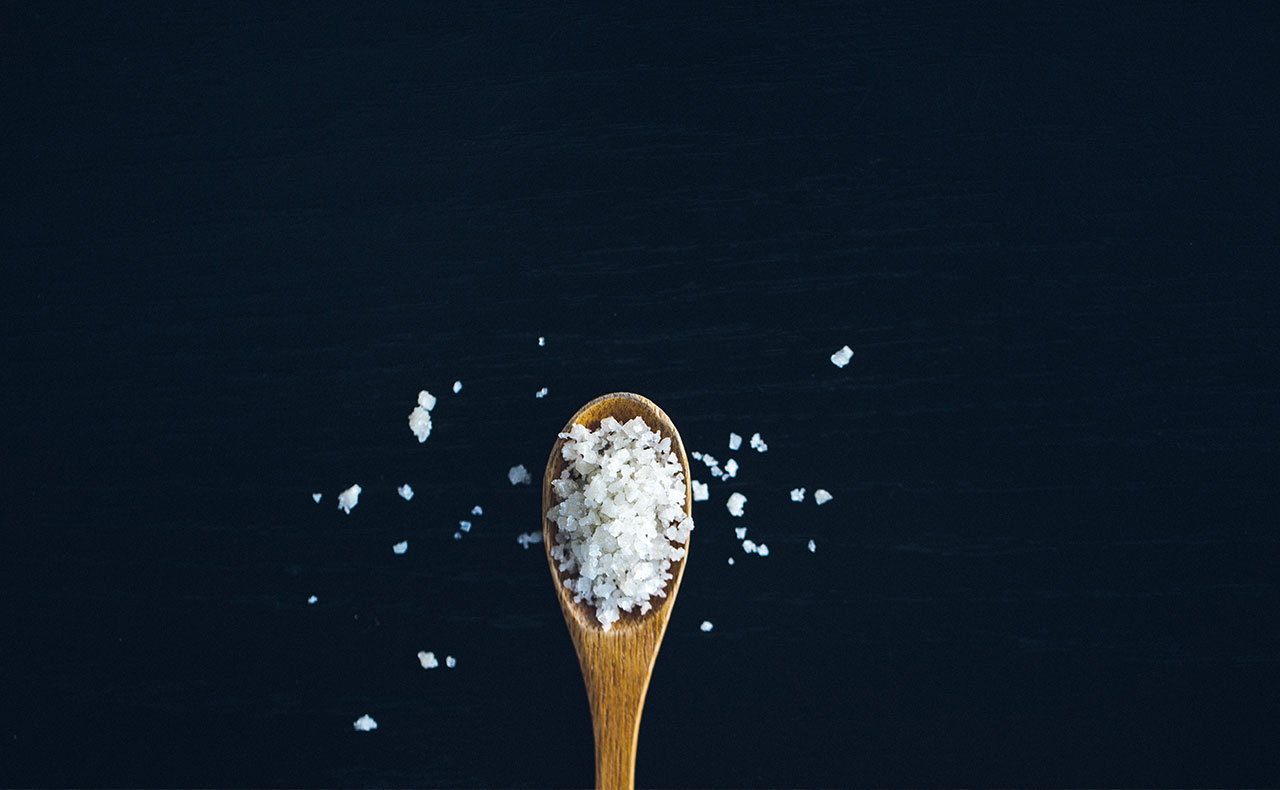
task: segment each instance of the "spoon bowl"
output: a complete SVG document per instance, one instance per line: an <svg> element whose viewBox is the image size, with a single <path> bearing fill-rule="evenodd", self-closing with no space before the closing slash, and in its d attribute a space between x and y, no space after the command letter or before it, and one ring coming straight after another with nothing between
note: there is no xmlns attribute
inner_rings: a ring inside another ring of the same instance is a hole
<svg viewBox="0 0 1280 790"><path fill-rule="evenodd" d="M660 644L668 623L688 557L688 541L683 559L672 563L664 597L652 599L653 608L645 614L624 611L606 632L598 621L593 606L573 600L573 595L564 585L565 575L550 554L558 527L546 515L558 503L550 482L559 478L566 465L562 453L564 439L557 439L549 458L543 482L543 541L559 604L580 662L592 716L595 742L596 788L633 788L636 748L642 707ZM692 497L688 460L680 435L668 416L654 402L633 393L619 392L598 397L582 407L567 423L562 433L579 423L594 431L605 417L612 417L623 423L639 415L651 429L671 440L671 449L683 470L685 485L685 515L691 515Z"/></svg>

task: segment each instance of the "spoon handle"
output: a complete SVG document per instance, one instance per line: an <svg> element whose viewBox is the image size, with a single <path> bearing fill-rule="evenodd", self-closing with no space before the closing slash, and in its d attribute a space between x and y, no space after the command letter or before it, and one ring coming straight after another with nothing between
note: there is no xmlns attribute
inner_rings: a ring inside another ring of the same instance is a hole
<svg viewBox="0 0 1280 790"><path fill-rule="evenodd" d="M584 636L579 645L579 656L592 713L595 747L597 790L633 790L635 780L635 762L640 720L657 646L652 629L639 629L624 633L592 633Z"/></svg>

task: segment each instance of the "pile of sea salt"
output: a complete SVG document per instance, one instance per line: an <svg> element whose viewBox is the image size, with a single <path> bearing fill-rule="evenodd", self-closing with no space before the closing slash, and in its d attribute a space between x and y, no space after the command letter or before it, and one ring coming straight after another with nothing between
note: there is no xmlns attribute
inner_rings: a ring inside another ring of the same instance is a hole
<svg viewBox="0 0 1280 790"><path fill-rule="evenodd" d="M549 553L567 577L563 583L578 602L584 601L596 608L596 617L607 632L623 611L649 612L654 597L665 597L671 565L686 556L684 546L695 523L684 512L686 489L683 469L671 447L671 438L664 438L637 416L624 424L607 416L595 432L578 423L562 435L565 469L551 485L558 502L546 515L558 527Z"/></svg>

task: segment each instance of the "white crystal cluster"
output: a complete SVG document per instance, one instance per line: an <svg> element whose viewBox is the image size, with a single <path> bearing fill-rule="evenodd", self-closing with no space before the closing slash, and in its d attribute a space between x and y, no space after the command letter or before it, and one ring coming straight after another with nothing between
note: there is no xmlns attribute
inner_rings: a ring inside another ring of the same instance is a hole
<svg viewBox="0 0 1280 790"><path fill-rule="evenodd" d="M557 528L550 554L568 576L563 582L577 600L595 606L596 617L607 632L623 611L649 612L653 597L665 597L671 565L686 556L684 546L695 523L684 512L686 485L682 467L671 448L671 440L654 431L638 416L623 424L607 416L595 432L578 423L560 437L565 439L562 452L567 467L551 485L559 503L546 514Z"/></svg>

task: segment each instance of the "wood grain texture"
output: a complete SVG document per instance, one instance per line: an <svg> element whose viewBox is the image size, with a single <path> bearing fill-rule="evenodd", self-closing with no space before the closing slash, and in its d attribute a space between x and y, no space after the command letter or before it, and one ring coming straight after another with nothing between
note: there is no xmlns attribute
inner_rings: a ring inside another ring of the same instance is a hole
<svg viewBox="0 0 1280 790"><path fill-rule="evenodd" d="M551 482L559 477L565 466L561 451L564 439L557 439L547 464L543 482L542 510L544 545L557 597L580 663L591 710L595 745L596 788L633 788L635 783L635 760L641 714L650 678L680 585L688 555L673 564L665 594L646 615L625 611L609 631L603 630L591 606L575 601L564 585L566 574L560 571L550 552L557 528L546 515L555 503ZM692 497L688 460L679 434L669 417L654 402L633 393L611 393L588 402L565 424L564 433L577 422L594 431L605 417L611 416L623 423L639 415L653 429L672 440L672 448L683 470L685 482L685 515L691 515Z"/></svg>

